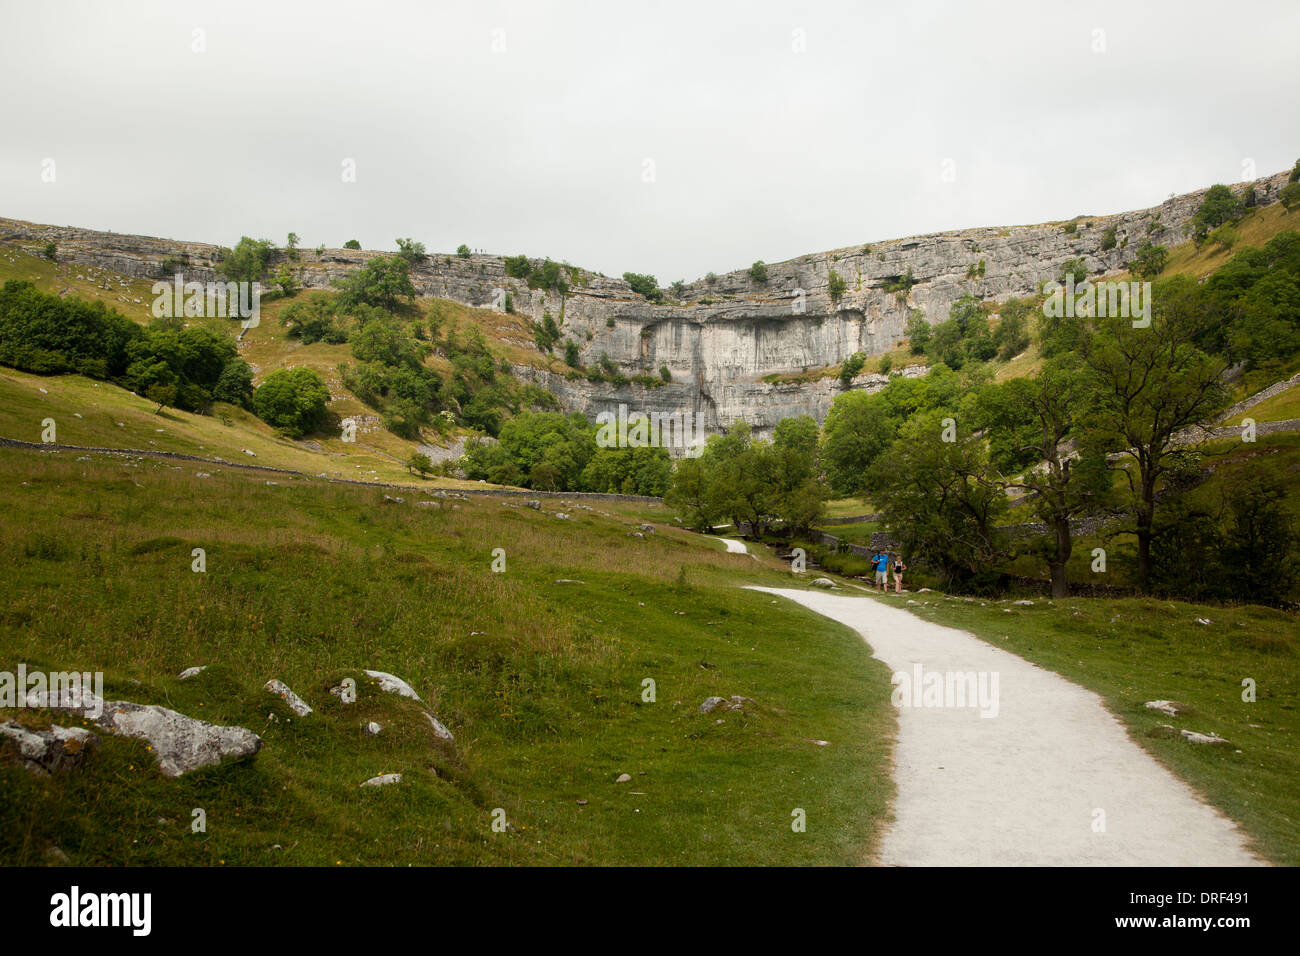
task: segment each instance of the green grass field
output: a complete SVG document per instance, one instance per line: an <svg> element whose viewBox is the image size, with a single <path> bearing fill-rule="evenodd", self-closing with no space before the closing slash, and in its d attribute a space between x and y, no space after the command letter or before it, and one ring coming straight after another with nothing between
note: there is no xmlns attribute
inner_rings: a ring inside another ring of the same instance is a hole
<svg viewBox="0 0 1300 956"><path fill-rule="evenodd" d="M381 490L295 479L193 463L0 449L10 497L0 527L0 570L8 593L0 628L0 669L103 670L108 698L160 704L214 722L249 727L266 741L256 758L166 779L140 742L108 737L82 770L44 778L0 761L0 862L39 865L55 845L75 864L851 864L869 860L894 790L888 771L894 733L887 672L851 630L736 584L789 584L789 573L663 523L643 540L627 535L637 520L668 516L651 506L568 508L572 521L489 499L443 502L440 508L384 502ZM454 750L439 745L411 703L370 689L362 669L388 670L410 682L458 737ZM282 679L318 710L301 721L260 688L272 676ZM703 715L698 704L711 695L753 697L745 711ZM346 676L358 677L359 701L346 706L326 691ZM361 781L387 771L405 775L398 786L359 791ZM52 715L19 709L4 715L42 726ZM190 833L191 810L206 810L207 833ZM492 812L499 807L514 830L492 832ZM206 549L207 573L190 570L195 547ZM490 571L493 548L505 549L506 572ZM807 833L791 831L796 807L807 812ZM210 670L182 683L177 672L204 663ZM360 732L369 719L387 727L377 739ZM645 701L646 679L655 681L656 700Z"/></svg>

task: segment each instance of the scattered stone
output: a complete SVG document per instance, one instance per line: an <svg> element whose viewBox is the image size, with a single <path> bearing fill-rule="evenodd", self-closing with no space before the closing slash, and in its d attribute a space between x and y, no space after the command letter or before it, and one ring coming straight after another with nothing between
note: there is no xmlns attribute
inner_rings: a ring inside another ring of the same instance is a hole
<svg viewBox="0 0 1300 956"><path fill-rule="evenodd" d="M281 697L298 717L306 717L312 713L313 709L286 685L278 679L271 679L264 686L264 691Z"/></svg>
<svg viewBox="0 0 1300 956"><path fill-rule="evenodd" d="M574 579L556 579L554 583L561 584L575 584L584 585L586 582Z"/></svg>
<svg viewBox="0 0 1300 956"><path fill-rule="evenodd" d="M834 582L829 579L824 577L816 578L810 582L812 586L823 587L827 588L834 587Z"/></svg>
<svg viewBox="0 0 1300 956"><path fill-rule="evenodd" d="M584 806L588 805L588 801L584 799L578 799L576 802L578 806Z"/></svg>
<svg viewBox="0 0 1300 956"><path fill-rule="evenodd" d="M182 680L186 680L196 676L207 669L207 665L189 667L183 671L178 675L178 679Z"/></svg>
<svg viewBox="0 0 1300 956"><path fill-rule="evenodd" d="M367 736L378 736L382 729L382 727L378 722L371 721L366 724L364 731Z"/></svg>
<svg viewBox="0 0 1300 956"><path fill-rule="evenodd" d="M1228 740L1215 734L1203 734L1187 730L1182 730L1181 734L1189 743L1207 745L1223 745L1230 744Z"/></svg>
<svg viewBox="0 0 1300 956"><path fill-rule="evenodd" d="M387 774L378 775L368 779L359 785L361 787L378 787L400 783L403 776L399 773L389 773Z"/></svg>
<svg viewBox="0 0 1300 956"><path fill-rule="evenodd" d="M1205 618L1195 618L1195 623L1202 625L1211 625L1214 623L1211 619Z"/></svg>
<svg viewBox="0 0 1300 956"><path fill-rule="evenodd" d="M644 540L645 536L644 534L638 531L632 531L628 532L628 536L631 536L640 539Z"/></svg>
<svg viewBox="0 0 1300 956"><path fill-rule="evenodd" d="M638 526L640 531L649 534L655 533L655 527L653 524L643 523Z"/></svg>
<svg viewBox="0 0 1300 956"><path fill-rule="evenodd" d="M1177 716L1191 712L1189 707L1178 702L1165 700L1155 700L1146 702L1144 706L1149 709L1157 710L1170 716Z"/></svg>
<svg viewBox="0 0 1300 956"><path fill-rule="evenodd" d="M82 728L66 728L55 725L43 730L35 730L24 727L16 722L11 721L0 724L0 740L8 740L14 743L27 768L38 774L48 774L63 770L74 770L83 763L87 754L99 741L95 734Z"/></svg>
<svg viewBox="0 0 1300 956"><path fill-rule="evenodd" d="M1011 603L1017 606L1027 606L1031 607L1034 606L1034 602L1031 600L1017 600Z"/></svg>
<svg viewBox="0 0 1300 956"><path fill-rule="evenodd" d="M711 713L720 708L730 703L724 698L716 696L707 697L700 707L700 713Z"/></svg>
<svg viewBox="0 0 1300 956"><path fill-rule="evenodd" d="M121 701L103 701L91 694L65 691L56 697L48 692L34 692L27 697L27 706L77 713L111 734L143 740L148 743L162 773L169 777L177 777L186 772L220 762L227 757L243 758L257 754L263 743L257 735L242 727L213 725L157 705L145 705Z"/></svg>
<svg viewBox="0 0 1300 956"><path fill-rule="evenodd" d="M52 845L45 850L44 854L45 858L53 863L66 863L70 862L69 858L65 852L58 846Z"/></svg>
<svg viewBox="0 0 1300 956"><path fill-rule="evenodd" d="M571 520L571 515L566 513L558 512L554 516L563 520Z"/></svg>
<svg viewBox="0 0 1300 956"><path fill-rule="evenodd" d="M383 495L383 503L393 503L400 504L404 503L404 498L400 497L391 497L387 495Z"/></svg>
<svg viewBox="0 0 1300 956"><path fill-rule="evenodd" d="M445 741L454 744L455 740L454 736L450 730L444 725L432 714L426 711L425 716L436 736Z"/></svg>
<svg viewBox="0 0 1300 956"><path fill-rule="evenodd" d="M381 691L389 693L395 693L413 700L422 702L420 697L407 682L389 673L375 670L365 670L364 673L375 680L379 686Z"/></svg>
<svg viewBox="0 0 1300 956"><path fill-rule="evenodd" d="M829 741L823 740L814 739L810 739L810 742L814 743L817 747L824 747L829 745Z"/></svg>
<svg viewBox="0 0 1300 956"><path fill-rule="evenodd" d="M242 449L243 453L251 457L257 457L255 453L250 450L246 449Z"/></svg>
<svg viewBox="0 0 1300 956"><path fill-rule="evenodd" d="M621 773L617 778L615 782L618 783L623 783L630 782L632 779L631 775L627 773Z"/></svg>

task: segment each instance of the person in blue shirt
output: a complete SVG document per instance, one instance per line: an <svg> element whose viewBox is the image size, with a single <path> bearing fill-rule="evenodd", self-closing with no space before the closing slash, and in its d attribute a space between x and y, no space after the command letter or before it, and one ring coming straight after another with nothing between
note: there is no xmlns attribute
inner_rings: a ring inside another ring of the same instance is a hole
<svg viewBox="0 0 1300 956"><path fill-rule="evenodd" d="M882 593L887 592L888 584L889 554L887 553L876 553L872 560L872 564L875 571L875 581L878 591Z"/></svg>

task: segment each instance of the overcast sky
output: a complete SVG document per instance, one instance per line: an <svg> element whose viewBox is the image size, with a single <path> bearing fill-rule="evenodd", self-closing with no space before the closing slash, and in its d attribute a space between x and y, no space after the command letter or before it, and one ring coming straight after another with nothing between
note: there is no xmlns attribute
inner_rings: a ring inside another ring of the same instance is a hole
<svg viewBox="0 0 1300 956"><path fill-rule="evenodd" d="M0 0L0 217L231 244L244 234L282 242L292 229L307 247L358 239L365 248L393 249L395 236L412 236L439 252L463 243L495 253L546 255L609 274L652 272L663 283L853 244L953 228L1035 222L1146 207L1174 193L1289 168L1300 153L1300 2L1082 2L680 2L356 2L73 2Z"/></svg>

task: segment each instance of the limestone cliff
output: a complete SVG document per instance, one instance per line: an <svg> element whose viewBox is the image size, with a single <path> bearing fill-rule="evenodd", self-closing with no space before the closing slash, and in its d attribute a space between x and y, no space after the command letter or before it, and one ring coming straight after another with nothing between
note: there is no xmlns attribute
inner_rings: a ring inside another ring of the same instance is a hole
<svg viewBox="0 0 1300 956"><path fill-rule="evenodd" d="M634 411L690 412L712 432L743 418L764 435L783 417L808 413L821 421L841 387L836 377L781 384L763 382L765 376L835 365L854 353L882 354L901 340L911 311L919 308L930 323L946 320L951 304L966 293L994 301L1032 294L1044 281L1058 277L1063 262L1080 257L1092 274L1123 270L1145 238L1170 247L1189 238L1191 219L1206 191L1201 189L1147 209L1049 224L971 229L882 241L769 264L766 282L754 282L747 269L689 283L678 300L666 292L663 304L648 303L623 281L583 271L564 297L507 276L502 256L433 255L411 271L418 292L491 309L497 290L509 291L514 309L539 321L548 310L562 326L562 336L576 341L586 364L607 356L629 375L656 375L666 365L673 381L659 388L571 380L539 368L516 366L516 374L549 387L567 408L592 414L626 404ZM0 239L36 247L52 240L58 244L58 260L92 265L143 278L159 278L166 258L187 256L186 279L211 281L218 246L0 220ZM325 288L383 252L301 249L300 279L308 288ZM1285 172L1251 182L1260 206L1275 202L1288 177ZM915 283L905 295L890 292L887 285L910 272ZM837 303L828 292L832 270L845 280L846 290ZM885 378L863 375L853 387L881 388ZM1103 251L1103 237L1114 227L1115 246Z"/></svg>

